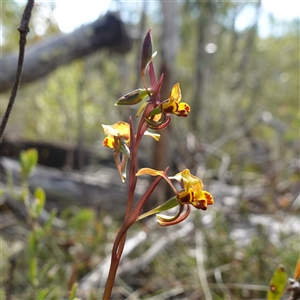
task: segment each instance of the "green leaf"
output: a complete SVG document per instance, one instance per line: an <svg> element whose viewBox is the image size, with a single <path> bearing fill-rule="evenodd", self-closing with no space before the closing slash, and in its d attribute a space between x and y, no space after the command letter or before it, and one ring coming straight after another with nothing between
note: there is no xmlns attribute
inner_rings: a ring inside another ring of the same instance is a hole
<svg viewBox="0 0 300 300"><path fill-rule="evenodd" d="M35 286L37 285L37 258L35 257L31 257L29 263L29 278L31 283Z"/></svg>
<svg viewBox="0 0 300 300"><path fill-rule="evenodd" d="M37 189L36 187L34 194L36 209L37 216L39 216L43 208L44 208L46 196L44 190L42 188L38 187Z"/></svg>
<svg viewBox="0 0 300 300"><path fill-rule="evenodd" d="M19 159L21 167L21 172L22 176L27 177L28 173L28 158L26 154L26 151L22 150L20 154Z"/></svg>
<svg viewBox="0 0 300 300"><path fill-rule="evenodd" d="M38 153L36 149L29 149L21 151L19 159L21 167L21 174L25 179L29 177L30 174L36 165L38 160Z"/></svg>
<svg viewBox="0 0 300 300"><path fill-rule="evenodd" d="M38 152L37 150L33 148L34 149L28 149L27 151L29 167L29 168L30 173L37 164L38 160Z"/></svg>
<svg viewBox="0 0 300 300"><path fill-rule="evenodd" d="M286 284L287 280L287 275L283 265L279 265L274 272L271 280L269 285L269 289L267 295L267 300L280 300L281 297L285 289Z"/></svg>
<svg viewBox="0 0 300 300"><path fill-rule="evenodd" d="M72 286L70 294L68 300L74 300L76 296L77 286L78 288L78 284L76 281Z"/></svg>
<svg viewBox="0 0 300 300"><path fill-rule="evenodd" d="M139 216L136 221L138 221L145 218L146 217L166 211L179 205L179 203L177 199L177 197L173 197L161 205Z"/></svg>
<svg viewBox="0 0 300 300"><path fill-rule="evenodd" d="M28 243L30 256L34 256L36 252L37 247L35 234L34 232L30 232L28 240L29 244Z"/></svg>
<svg viewBox="0 0 300 300"><path fill-rule="evenodd" d="M37 299L46 299L46 297L49 293L49 289L45 288L46 289L42 289L38 291Z"/></svg>

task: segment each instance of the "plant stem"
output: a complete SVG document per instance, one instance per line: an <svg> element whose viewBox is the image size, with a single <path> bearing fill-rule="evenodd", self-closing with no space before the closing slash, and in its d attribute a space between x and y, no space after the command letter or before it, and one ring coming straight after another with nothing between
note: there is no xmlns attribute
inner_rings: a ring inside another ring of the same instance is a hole
<svg viewBox="0 0 300 300"><path fill-rule="evenodd" d="M117 251L112 251L110 268L104 293L103 300L109 300L110 298L116 274L122 254L124 249L127 233L126 231L123 236L118 245L116 244L117 240L116 238L113 248ZM132 138L132 144L134 144L134 147L131 146L131 156L129 176L129 182L128 195L124 223L126 219L127 219L131 212L134 193L137 181L137 177L135 175L138 167L137 152L138 145L135 144L134 138ZM134 135L133 130L131 123L131 137L135 136ZM119 231L120 233L122 226Z"/></svg>
<svg viewBox="0 0 300 300"><path fill-rule="evenodd" d="M103 297L103 300L109 300L111 294L114 281L119 263L123 250L125 244L126 236L128 230L135 222L140 214L141 211L149 197L155 188L162 178L163 177L157 177L152 183L137 203L133 209L129 212L128 218L126 218L117 235L113 246L110 269Z"/></svg>

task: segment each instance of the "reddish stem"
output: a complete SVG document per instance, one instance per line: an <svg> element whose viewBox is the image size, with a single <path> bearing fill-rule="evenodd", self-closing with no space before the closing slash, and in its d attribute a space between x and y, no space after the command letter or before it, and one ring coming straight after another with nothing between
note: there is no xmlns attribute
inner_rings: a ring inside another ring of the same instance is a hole
<svg viewBox="0 0 300 300"><path fill-rule="evenodd" d="M153 91L152 95L149 94L150 102L146 107L142 117L140 120L136 136L135 135L131 118L130 119L130 135L131 139L130 146L130 151L131 155L129 177L129 183L128 196L125 216L125 220L118 233L113 246L111 260L111 264L106 286L104 291L103 300L109 300L110 298L115 278L125 244L127 232L130 227L136 220L149 197L161 179L161 177L156 178L133 209L132 208L133 199L137 181L137 177L135 175L138 169L138 158L137 153L140 141L148 127L144 119L154 107L157 99L159 101L159 95L163 79L163 75L161 76L159 81L157 82L152 61L150 61L149 68L150 84ZM145 88L148 92L148 89L144 75L142 71L142 80Z"/></svg>
<svg viewBox="0 0 300 300"><path fill-rule="evenodd" d="M110 268L105 289L103 297L103 300L107 300L110 299L111 294L120 260L124 249L126 238L127 232L130 227L136 220L137 216L134 216L133 210L131 212L135 189L137 181L137 177L135 175L138 169L138 161L137 152L140 141L142 136L146 130L141 123L145 123L143 119L140 120L139 128L137 134L137 138L135 138L134 128L133 127L132 120L130 117L130 135L131 139L130 146L130 151L131 155L129 177L129 183L128 196L124 222L119 231L115 240L112 251L111 262ZM152 192L146 198L147 190L146 192L139 202L143 199L144 204ZM151 185L148 190L149 192ZM142 209L143 205L139 211Z"/></svg>

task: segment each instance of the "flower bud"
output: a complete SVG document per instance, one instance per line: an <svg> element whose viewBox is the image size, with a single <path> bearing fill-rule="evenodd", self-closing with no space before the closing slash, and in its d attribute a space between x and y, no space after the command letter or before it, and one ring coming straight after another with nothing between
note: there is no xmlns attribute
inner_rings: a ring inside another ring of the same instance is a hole
<svg viewBox="0 0 300 300"><path fill-rule="evenodd" d="M151 28L150 28L145 36L142 48L141 59L141 75L144 76L147 65L148 65L152 58L152 41L151 32Z"/></svg>
<svg viewBox="0 0 300 300"><path fill-rule="evenodd" d="M115 106L124 105L134 105L138 103L144 99L148 94L146 90L147 89L137 89L135 90L130 92L118 99L118 100L115 104ZM148 89L148 91L151 95L152 94L152 90Z"/></svg>

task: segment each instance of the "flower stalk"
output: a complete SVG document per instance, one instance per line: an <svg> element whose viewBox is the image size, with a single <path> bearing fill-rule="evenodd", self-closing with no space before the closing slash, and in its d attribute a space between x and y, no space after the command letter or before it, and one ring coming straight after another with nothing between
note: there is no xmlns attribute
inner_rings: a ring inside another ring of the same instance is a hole
<svg viewBox="0 0 300 300"><path fill-rule="evenodd" d="M179 83L175 84L170 92L169 98L161 101L160 96L160 92L163 81L163 73L157 81L153 61L156 51L153 55L153 49L151 33L151 29L149 29L144 40L141 53L140 72L144 87L136 89L126 94L115 103L116 106L135 105L142 102L142 103L136 115L140 117L136 132L131 117L129 119L129 123L120 121L112 125L102 125L105 136L103 143L104 146L112 149L114 160L122 182L128 181L128 189L126 210L125 214L124 221L117 234L112 248L111 263L108 278L103 297L104 300L110 299L116 275L125 244L127 232L132 225L136 222L152 215L156 215L157 223L162 226L169 226L177 224L181 222L187 218L191 211L190 204L198 209L206 210L208 205L213 205L213 199L210 193L202 190L203 185L200 179L192 175L187 169L171 177L167 175L168 166L162 171L147 168L139 169L138 164L138 151L141 140L145 135L150 136L157 141L159 140L159 134L155 132L163 129L170 125L173 115L180 117L187 117L190 111L190 107L187 103L181 102L181 91ZM161 205L147 212L143 213L143 209L146 203L158 184L163 179L166 181L174 192L174 196ZM143 195L133 207L133 202L138 176L146 175L155 176L155 180L151 183ZM172 216L164 215L162 213L178 206L176 214ZM150 87L147 86L145 75L148 71ZM175 180L179 184L180 190L176 189L172 182ZM127 162L129 162L128 178L127 177ZM150 133L148 129L155 131Z"/></svg>

